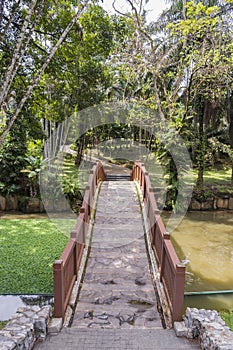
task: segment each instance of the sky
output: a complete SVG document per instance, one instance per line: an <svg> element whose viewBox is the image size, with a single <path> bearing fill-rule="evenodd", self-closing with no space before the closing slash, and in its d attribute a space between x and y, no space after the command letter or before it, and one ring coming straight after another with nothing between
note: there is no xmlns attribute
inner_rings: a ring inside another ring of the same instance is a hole
<svg viewBox="0 0 233 350"><path fill-rule="evenodd" d="M145 10L149 10L148 15L148 21L154 21L156 20L158 16L164 9L168 7L168 6L165 1L166 0L149 0L145 8L147 9ZM102 5L105 9L106 10L112 13L114 13L113 9L112 8L112 0L104 0ZM115 4L117 9L121 10L127 8L125 5L126 4L126 0L116 0Z"/></svg>

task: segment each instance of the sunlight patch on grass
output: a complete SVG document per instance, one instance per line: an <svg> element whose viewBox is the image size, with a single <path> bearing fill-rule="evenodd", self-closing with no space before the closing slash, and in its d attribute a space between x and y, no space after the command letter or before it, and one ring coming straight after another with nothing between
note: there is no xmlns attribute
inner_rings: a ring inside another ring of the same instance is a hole
<svg viewBox="0 0 233 350"><path fill-rule="evenodd" d="M232 192L231 178L231 174L232 170L229 168L230 169L221 170L217 169L205 170L204 173L204 186L214 188L219 192L225 193ZM197 176L198 172L196 169L193 172L195 181L197 180Z"/></svg>

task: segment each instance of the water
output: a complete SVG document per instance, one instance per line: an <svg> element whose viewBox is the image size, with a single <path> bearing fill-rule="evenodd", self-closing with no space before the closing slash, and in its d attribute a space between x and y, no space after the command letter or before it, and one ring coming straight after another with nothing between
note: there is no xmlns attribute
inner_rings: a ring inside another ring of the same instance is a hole
<svg viewBox="0 0 233 350"><path fill-rule="evenodd" d="M15 312L16 312L19 307L24 307L30 305L39 305L37 306L53 305L53 300L54 302L53 296L35 295L0 295L0 321L4 321L10 319Z"/></svg>
<svg viewBox="0 0 233 350"><path fill-rule="evenodd" d="M189 212L179 226L171 234L172 240L178 255L181 260L189 261L186 267L186 292L218 291L233 290L233 212L227 211L218 211L214 212ZM189 296L185 298L185 306L224 309L233 309L233 293L231 294L208 295L202 296Z"/></svg>

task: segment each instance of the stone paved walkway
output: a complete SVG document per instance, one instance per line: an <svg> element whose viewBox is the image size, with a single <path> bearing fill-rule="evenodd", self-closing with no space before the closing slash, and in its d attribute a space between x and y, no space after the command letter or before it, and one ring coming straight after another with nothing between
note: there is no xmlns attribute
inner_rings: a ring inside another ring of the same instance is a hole
<svg viewBox="0 0 233 350"><path fill-rule="evenodd" d="M119 181L121 182L103 182L98 202L92 240L91 250L83 283L71 328L63 329L59 335L48 337L45 343L35 345L35 349L62 350L76 349L81 350L115 349L132 350L142 349L146 350L153 349L200 349L197 345L176 337L172 330L164 330L157 308L156 295L152 284L145 245L144 235L139 203L134 182Z"/></svg>
<svg viewBox="0 0 233 350"><path fill-rule="evenodd" d="M72 326L79 328L85 327L102 328L119 328L130 329L134 327L161 328L161 320L156 308L157 303L154 289L152 285L145 246L142 222L136 190L133 182L121 181L123 182L107 182L103 183L99 196L90 254L84 280Z"/></svg>

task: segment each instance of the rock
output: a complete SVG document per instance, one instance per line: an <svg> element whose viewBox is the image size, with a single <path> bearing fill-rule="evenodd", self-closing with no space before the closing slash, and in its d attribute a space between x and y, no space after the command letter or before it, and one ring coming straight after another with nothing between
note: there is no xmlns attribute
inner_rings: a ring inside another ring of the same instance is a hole
<svg viewBox="0 0 233 350"><path fill-rule="evenodd" d="M108 320L108 315L104 314L96 316L94 316L98 319L103 320Z"/></svg>
<svg viewBox="0 0 233 350"><path fill-rule="evenodd" d="M78 281L76 281L72 290L71 296L70 297L69 304L73 309L76 303L78 293L79 289L79 284L76 282Z"/></svg>
<svg viewBox="0 0 233 350"><path fill-rule="evenodd" d="M232 210L233 210L233 198L232 196L229 200L229 209Z"/></svg>
<svg viewBox="0 0 233 350"><path fill-rule="evenodd" d="M201 210L201 203L194 199L191 201L191 205L190 205L192 210Z"/></svg>
<svg viewBox="0 0 233 350"><path fill-rule="evenodd" d="M90 328L105 328L105 326L109 326L110 324L110 322L109 321L101 320L97 320L99 321L89 322L91 323L87 326Z"/></svg>
<svg viewBox="0 0 233 350"><path fill-rule="evenodd" d="M54 333L59 333L62 327L62 318L54 318L52 319L51 319L48 325L48 332L49 334Z"/></svg>
<svg viewBox="0 0 233 350"><path fill-rule="evenodd" d="M217 201L217 205L218 209L228 209L229 200L227 199L219 198Z"/></svg>
<svg viewBox="0 0 233 350"><path fill-rule="evenodd" d="M37 340L44 340L46 336L47 332L47 327L51 314L51 306L46 306L41 308L34 306L28 306L24 307L18 308L16 313L12 317L5 327L0 331L0 350L5 350L3 349L12 350L31 350Z"/></svg>
<svg viewBox="0 0 233 350"><path fill-rule="evenodd" d="M65 313L63 326L66 327L68 327L73 314L73 310L69 304L66 309L66 312Z"/></svg>
<svg viewBox="0 0 233 350"><path fill-rule="evenodd" d="M93 310L89 311L85 313L84 314L84 318L88 318L93 319Z"/></svg>
<svg viewBox="0 0 233 350"><path fill-rule="evenodd" d="M101 283L105 285L113 285L117 284L112 278L111 280L107 280L102 282Z"/></svg>
<svg viewBox="0 0 233 350"><path fill-rule="evenodd" d="M0 197L0 211L5 211L6 207L6 201L5 197L1 196Z"/></svg>
<svg viewBox="0 0 233 350"><path fill-rule="evenodd" d="M5 209L6 211L17 210L18 208L18 202L17 197L9 195L7 195L6 198L6 205Z"/></svg>
<svg viewBox="0 0 233 350"><path fill-rule="evenodd" d="M201 209L204 210L212 210L213 208L213 204L214 200L213 199L209 199L207 200L201 204Z"/></svg>
<svg viewBox="0 0 233 350"><path fill-rule="evenodd" d="M188 329L185 325L185 322L174 322L174 330L176 334L177 337L187 337Z"/></svg>
<svg viewBox="0 0 233 350"><path fill-rule="evenodd" d="M187 338L198 338L201 346L201 349L206 350L233 350L233 331L232 333L218 314L216 310L207 310L203 309L199 310L195 308L187 308L184 319L184 323L187 329ZM177 328L177 323L173 326Z"/></svg>
<svg viewBox="0 0 233 350"><path fill-rule="evenodd" d="M135 284L141 286L147 285L145 284L147 283L145 278L143 277L139 277L135 279Z"/></svg>
<svg viewBox="0 0 233 350"><path fill-rule="evenodd" d="M133 325L134 325L135 319L136 318L135 314L130 316L129 316L126 321L128 324Z"/></svg>
<svg viewBox="0 0 233 350"><path fill-rule="evenodd" d="M40 204L41 200L40 202L39 198L28 198L28 199L27 203L23 204L21 210L25 213L40 213L41 211L40 206L41 206Z"/></svg>

